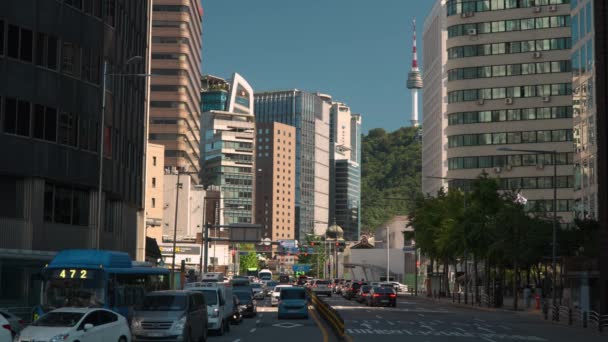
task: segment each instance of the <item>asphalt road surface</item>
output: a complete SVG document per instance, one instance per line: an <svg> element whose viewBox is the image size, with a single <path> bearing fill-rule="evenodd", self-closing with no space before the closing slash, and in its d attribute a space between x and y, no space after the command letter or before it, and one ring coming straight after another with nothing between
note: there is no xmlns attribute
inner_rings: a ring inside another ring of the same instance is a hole
<svg viewBox="0 0 608 342"><path fill-rule="evenodd" d="M423 342L446 341L460 341L464 342L477 341L493 342L504 341L580 341L591 342L608 341L607 334L601 336L595 331L561 325L544 321L538 316L527 313L518 313L506 311L484 311L477 309L434 303L417 297L398 297L397 308L368 307L353 300L349 301L335 295L330 298L321 297L339 311L345 321L346 333L355 341L418 341Z"/></svg>
<svg viewBox="0 0 608 342"><path fill-rule="evenodd" d="M277 320L277 307L270 307L270 301L268 298L263 301L257 301L258 307L257 306L258 315L252 318L244 318L240 325L231 325L231 331L223 336L215 336L211 333L208 339L209 342L237 342L262 341L266 342L277 341L300 342L319 342L326 341L324 334L332 341L331 331L326 328L321 329L317 323L316 319L320 319L318 315L314 311L309 311L309 320L296 319Z"/></svg>

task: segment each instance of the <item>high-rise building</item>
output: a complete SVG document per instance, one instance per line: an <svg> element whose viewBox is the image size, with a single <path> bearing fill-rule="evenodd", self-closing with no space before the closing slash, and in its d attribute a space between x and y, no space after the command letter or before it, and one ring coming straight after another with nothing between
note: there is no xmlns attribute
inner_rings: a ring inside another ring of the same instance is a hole
<svg viewBox="0 0 608 342"><path fill-rule="evenodd" d="M527 205L530 211L551 213L555 205L562 223L572 222L574 203L572 96L570 9L569 1L555 1L550 5L545 2L541 5L526 1L491 1L488 6L475 6L476 2L465 2L458 0L448 0L447 4L447 94L448 102L447 109L448 125L445 131L448 139L448 177L457 180L450 180L450 185L464 185L484 171L501 180L501 189L519 191L528 201ZM553 203L553 185L557 187L557 203ZM557 163L557 177L553 178L553 163ZM500 147L511 151L497 151ZM547 152L538 154L529 150ZM554 161L552 151L557 151Z"/></svg>
<svg viewBox="0 0 608 342"><path fill-rule="evenodd" d="M444 132L447 127L447 90L445 86L447 79L446 65L447 61L447 33L446 24L447 14L445 4L447 0L437 0L425 21L423 35L423 59L425 72L423 76L423 82L426 86L423 91L422 140L422 193L433 195L446 185L445 180L439 179L447 177L447 137Z"/></svg>
<svg viewBox="0 0 608 342"><path fill-rule="evenodd" d="M594 59L593 43L595 34L593 23L593 0L581 0L572 2L572 39L573 109L575 156L575 179L574 183L576 204L575 209L579 217L597 218L597 194L598 190L596 177L597 155L596 99Z"/></svg>
<svg viewBox="0 0 608 342"><path fill-rule="evenodd" d="M261 123L256 125L257 134L256 181L256 192L255 197L256 209L255 222L263 226L262 238L269 238L274 241L281 240L295 240L295 193L296 175L295 171L296 155L296 132L295 127L280 123L274 122L272 123Z"/></svg>
<svg viewBox="0 0 608 342"><path fill-rule="evenodd" d="M99 248L126 251L135 259L142 240L145 244L144 221L144 177L147 118L147 78L139 77L121 78L115 74L149 74L150 0L132 0L128 6L107 7L110 1L60 1L0 0L0 144L0 280L0 302L37 303L33 289L38 281L31 282L56 251L69 248ZM102 96L105 88L106 99L104 123L102 128ZM107 62L107 83L103 85L103 66ZM100 173L102 177L102 197L98 201ZM101 209L101 224L97 223L97 210ZM103 141L104 158L98 158Z"/></svg>
<svg viewBox="0 0 608 342"><path fill-rule="evenodd" d="M314 234L324 236L330 224L329 218L330 214L330 195L331 183L330 170L331 166L330 127L330 118L331 96L324 94L316 93L315 95L320 98L321 108L315 112L315 150L314 159L315 159L314 174Z"/></svg>
<svg viewBox="0 0 608 342"><path fill-rule="evenodd" d="M202 7L199 0L154 0L152 30L152 74L150 104L150 120L149 139L152 143L165 145L165 166L172 167L195 174L199 172L200 146L200 88L201 66ZM195 181L199 178L194 176Z"/></svg>
<svg viewBox="0 0 608 342"><path fill-rule="evenodd" d="M185 174L177 174L176 170L167 169L164 175L163 187L162 220L162 240L156 240L159 244L164 241L172 241L175 234L177 242L195 242L197 234L203 232L203 202L206 195L204 188L200 185L195 185L192 178Z"/></svg>
<svg viewBox="0 0 608 342"><path fill-rule="evenodd" d="M315 184L317 175L324 177L325 173L329 174L329 154L325 157L317 152L316 144L323 140L323 134L316 135L316 127L322 125L329 125L329 123L320 123L316 120L328 120L328 116L325 112L330 108L324 104L327 100L327 95L314 94L296 90L289 90L285 91L255 93L255 103L256 123L262 123L279 122L296 127L296 236L298 240L304 239L307 234L323 232L327 229L327 216L322 217L320 209L329 207L329 195L317 191Z"/></svg>
<svg viewBox="0 0 608 342"><path fill-rule="evenodd" d="M253 223L254 209L255 130L253 103L253 89L241 75L234 73L231 82L208 76L203 77L202 107L210 110L204 112L202 116L201 133L203 140L201 144L201 172L203 183L207 186L213 185L218 186L221 192L220 219L220 224L245 223Z"/></svg>
<svg viewBox="0 0 608 342"><path fill-rule="evenodd" d="M361 115L351 113L350 107L343 103L333 102L330 111L330 208L330 222L335 223L343 229L345 240L356 241L360 238L360 172L361 122Z"/></svg>

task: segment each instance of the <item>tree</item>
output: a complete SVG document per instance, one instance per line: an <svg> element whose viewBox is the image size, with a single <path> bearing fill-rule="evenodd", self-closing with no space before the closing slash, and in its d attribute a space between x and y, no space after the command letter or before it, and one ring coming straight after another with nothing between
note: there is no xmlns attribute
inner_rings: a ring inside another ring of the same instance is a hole
<svg viewBox="0 0 608 342"><path fill-rule="evenodd" d="M239 274L247 274L247 270L250 268L257 268L258 266L258 261L257 254L253 251L249 251L246 255L240 256L240 261L239 259L240 264L239 269Z"/></svg>

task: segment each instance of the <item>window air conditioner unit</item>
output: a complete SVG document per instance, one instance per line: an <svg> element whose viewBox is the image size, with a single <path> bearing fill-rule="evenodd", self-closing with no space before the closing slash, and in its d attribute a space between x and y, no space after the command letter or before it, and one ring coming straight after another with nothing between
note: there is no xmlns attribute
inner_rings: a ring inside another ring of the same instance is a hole
<svg viewBox="0 0 608 342"><path fill-rule="evenodd" d="M514 104L513 103L513 98L506 98L505 100L505 104L510 105Z"/></svg>
<svg viewBox="0 0 608 342"><path fill-rule="evenodd" d="M557 6L555 5L550 5L549 7L549 11L553 12L557 11Z"/></svg>
<svg viewBox="0 0 608 342"><path fill-rule="evenodd" d="M469 36L473 36L477 35L477 30L474 28L469 28L467 32Z"/></svg>
<svg viewBox="0 0 608 342"><path fill-rule="evenodd" d="M542 10L543 9L539 6L538 6L534 8L534 13L540 13Z"/></svg>
<svg viewBox="0 0 608 342"><path fill-rule="evenodd" d="M501 173L502 169L501 167L495 167L494 170L494 172L498 174L499 173Z"/></svg>
<svg viewBox="0 0 608 342"><path fill-rule="evenodd" d="M478 101L477 99L477 104L479 105L483 105L485 102L485 100L483 99L479 99Z"/></svg>
<svg viewBox="0 0 608 342"><path fill-rule="evenodd" d="M533 58L538 59L542 57L542 53L539 51L537 51L533 53Z"/></svg>
<svg viewBox="0 0 608 342"><path fill-rule="evenodd" d="M543 96L542 99L543 102L547 103L551 101L551 97L549 96Z"/></svg>

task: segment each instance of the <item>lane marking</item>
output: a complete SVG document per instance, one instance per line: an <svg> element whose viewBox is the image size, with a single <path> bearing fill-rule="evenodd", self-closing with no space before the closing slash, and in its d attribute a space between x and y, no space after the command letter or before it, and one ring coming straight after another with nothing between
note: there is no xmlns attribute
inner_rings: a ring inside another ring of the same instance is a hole
<svg viewBox="0 0 608 342"><path fill-rule="evenodd" d="M426 317L422 314L418 314L418 316L422 317Z"/></svg>
<svg viewBox="0 0 608 342"><path fill-rule="evenodd" d="M489 333L494 334L495 332L489 329L484 328L479 326L477 326L478 329Z"/></svg>
<svg viewBox="0 0 608 342"><path fill-rule="evenodd" d="M320 321L314 309L310 310L309 309L309 314L313 319L317 325L321 330L323 336L323 340L324 342L328 342L329 338L328 337L328 333L325 327Z"/></svg>
<svg viewBox="0 0 608 342"><path fill-rule="evenodd" d="M258 319L256 322L256 324L258 324L262 321Z"/></svg>
<svg viewBox="0 0 608 342"><path fill-rule="evenodd" d="M390 321L389 321L387 321L388 324L392 326L396 325L392 322Z"/></svg>
<svg viewBox="0 0 608 342"><path fill-rule="evenodd" d="M483 336L481 336L482 339L488 342L496 342L496 341L487 337Z"/></svg>
<svg viewBox="0 0 608 342"><path fill-rule="evenodd" d="M504 325L499 325L499 327L504 328L502 329L509 331L513 329Z"/></svg>
<svg viewBox="0 0 608 342"><path fill-rule="evenodd" d="M379 315L377 315L375 316L379 319L381 319L383 318Z"/></svg>
<svg viewBox="0 0 608 342"><path fill-rule="evenodd" d="M250 330L250 333L254 333L256 330L256 328L254 328Z"/></svg>
<svg viewBox="0 0 608 342"><path fill-rule="evenodd" d="M232 342L240 342L240 339L237 339Z"/></svg>

